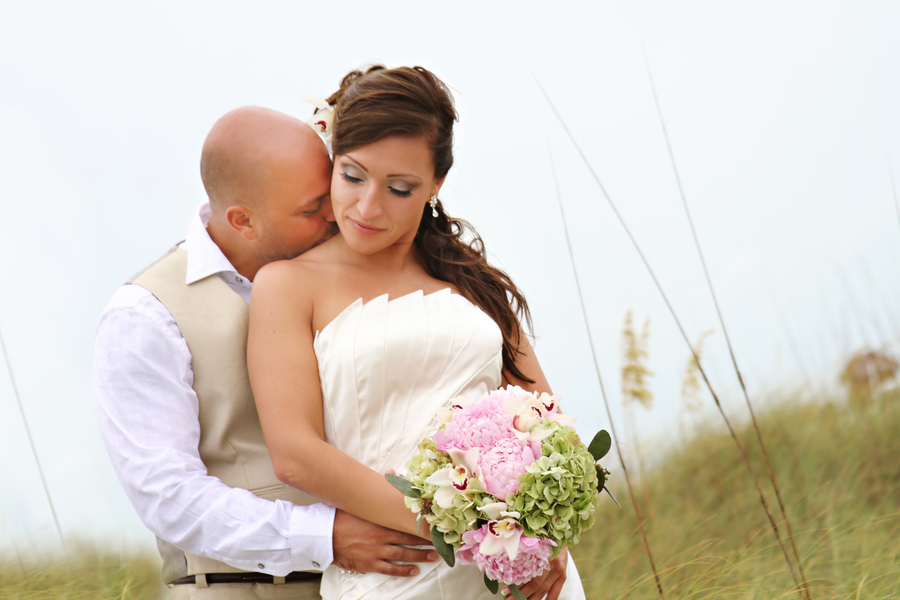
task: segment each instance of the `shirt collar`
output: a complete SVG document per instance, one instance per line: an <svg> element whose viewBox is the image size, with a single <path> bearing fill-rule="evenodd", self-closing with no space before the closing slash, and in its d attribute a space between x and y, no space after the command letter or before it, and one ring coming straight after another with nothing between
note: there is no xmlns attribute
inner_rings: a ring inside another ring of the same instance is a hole
<svg viewBox="0 0 900 600"><path fill-rule="evenodd" d="M221 250L210 237L206 228L210 217L211 209L209 203L206 202L200 205L189 226L183 246L188 255L186 277L185 283L188 285L215 274L237 274L236 270Z"/></svg>

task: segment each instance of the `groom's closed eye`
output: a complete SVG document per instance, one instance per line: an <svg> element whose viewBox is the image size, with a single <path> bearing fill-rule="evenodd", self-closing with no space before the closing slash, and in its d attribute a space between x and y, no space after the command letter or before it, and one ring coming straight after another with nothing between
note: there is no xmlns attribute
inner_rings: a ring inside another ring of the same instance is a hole
<svg viewBox="0 0 900 600"><path fill-rule="evenodd" d="M328 195L324 195L307 204L299 209L296 214L306 216L315 216L321 211L328 198Z"/></svg>

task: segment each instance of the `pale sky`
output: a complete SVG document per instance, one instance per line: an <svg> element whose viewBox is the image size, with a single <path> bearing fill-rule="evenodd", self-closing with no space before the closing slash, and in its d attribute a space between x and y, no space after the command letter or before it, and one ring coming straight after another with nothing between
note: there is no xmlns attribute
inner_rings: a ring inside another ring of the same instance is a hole
<svg viewBox="0 0 900 600"><path fill-rule="evenodd" d="M564 3L392 2L389 10L375 3L95 2L6 2L0 10L0 182L7 226L0 241L4 280L0 302L0 323L18 389L64 534L131 549L153 543L117 485L97 430L89 384L94 329L103 307L117 286L184 236L191 216L204 197L198 170L200 146L212 122L233 107L254 103L306 118L312 109L298 98L330 95L346 71L373 62L427 66L453 88L461 117L455 143L457 161L441 193L450 213L473 222L494 258L524 290L533 306L540 363L585 437L609 423L602 406L556 201L551 158L556 169L600 365L620 433L625 433L618 378L620 331L626 309L651 320L650 366L656 403L652 413L637 415L639 432L651 457L677 438L681 407L679 388L688 351L630 243L535 84L545 87L651 262L692 340L710 329L705 363L733 418L745 416L676 186L643 58L648 56L683 186L742 370L758 404L793 388L834 386L842 360L862 345L896 350L900 336L900 224L891 188L889 156L900 176L900 3L759 0L751 3L645 1ZM4 368L0 383L0 539L41 548L59 544L9 378Z"/></svg>

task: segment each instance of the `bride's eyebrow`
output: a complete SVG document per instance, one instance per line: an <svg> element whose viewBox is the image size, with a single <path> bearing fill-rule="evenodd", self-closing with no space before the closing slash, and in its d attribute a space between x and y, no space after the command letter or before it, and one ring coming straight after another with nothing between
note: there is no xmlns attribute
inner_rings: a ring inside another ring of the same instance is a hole
<svg viewBox="0 0 900 600"><path fill-rule="evenodd" d="M352 162L365 172L368 173L368 170L360 163L356 160L350 156L345 154L346 155L343 155L344 158L349 160Z"/></svg>
<svg viewBox="0 0 900 600"><path fill-rule="evenodd" d="M388 178L399 177L408 177L417 179L422 181L422 178L416 175L412 174L388 174L387 176ZM352 162L365 172L368 173L368 170L359 162L350 156L346 154L342 156Z"/></svg>

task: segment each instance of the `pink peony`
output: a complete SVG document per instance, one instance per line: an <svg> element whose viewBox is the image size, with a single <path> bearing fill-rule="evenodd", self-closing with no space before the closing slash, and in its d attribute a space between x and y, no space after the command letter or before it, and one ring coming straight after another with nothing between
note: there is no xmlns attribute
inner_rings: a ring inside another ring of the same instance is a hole
<svg viewBox="0 0 900 600"><path fill-rule="evenodd" d="M453 449L464 451L474 448L488 449L502 439L515 439L510 418L503 407L502 396L495 393L456 411L444 430L436 431L433 438L441 450L446 451Z"/></svg>
<svg viewBox="0 0 900 600"><path fill-rule="evenodd" d="M519 484L518 479L536 459L532 446L513 437L499 440L491 447L487 449L482 449L479 459L482 482L486 491L501 500L505 500L508 494L513 494L517 492Z"/></svg>
<svg viewBox="0 0 900 600"><path fill-rule="evenodd" d="M486 524L477 530L464 533L462 537L463 543L455 555L461 564L476 564L488 577L505 585L523 585L549 568L549 558L556 543L551 540L522 536L519 541L519 550L515 560L511 560L506 552L500 552L493 555L485 555L479 549L482 542L490 533Z"/></svg>

